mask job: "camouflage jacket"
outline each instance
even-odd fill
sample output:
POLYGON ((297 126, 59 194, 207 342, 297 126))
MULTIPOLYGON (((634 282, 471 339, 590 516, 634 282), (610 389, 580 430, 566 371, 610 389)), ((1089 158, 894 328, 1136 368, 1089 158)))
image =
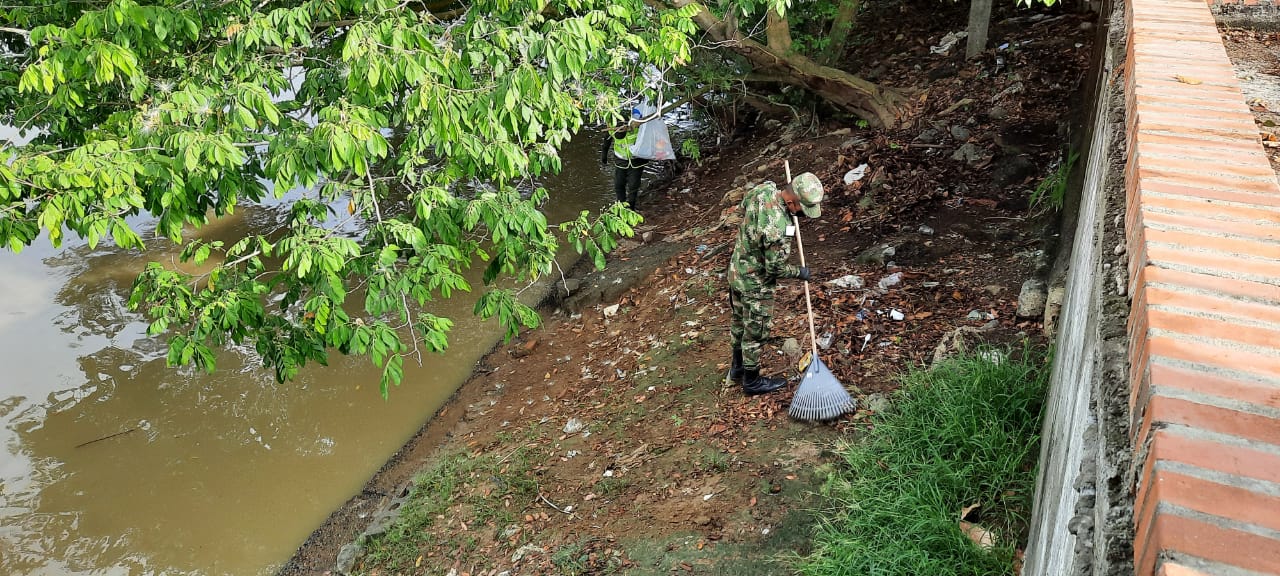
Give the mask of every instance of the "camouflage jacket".
POLYGON ((728 282, 730 287, 742 293, 753 293, 774 288, 777 279, 798 277, 800 268, 787 262, 791 251, 791 237, 785 233, 792 220, 778 194, 778 189, 774 183, 766 182, 748 191, 740 205, 743 219, 740 225, 734 251, 731 257, 728 272, 728 282))

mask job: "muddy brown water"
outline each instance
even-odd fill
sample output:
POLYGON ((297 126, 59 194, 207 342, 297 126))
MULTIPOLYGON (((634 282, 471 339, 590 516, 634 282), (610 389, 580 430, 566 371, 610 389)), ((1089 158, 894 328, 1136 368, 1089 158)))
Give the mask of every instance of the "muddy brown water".
MULTIPOLYGON (((165 240, 144 254, 75 242, 56 250, 44 239, 19 254, 0 249, 0 491, 0 575, 249 575, 273 573, 326 517, 360 487, 468 377, 477 361, 501 336, 496 322, 483 323, 471 315, 475 293, 433 304, 430 311, 455 319, 447 354, 424 357, 422 366, 406 363, 404 382, 384 402, 378 392, 379 371, 365 358, 332 357, 329 367, 308 366, 295 381, 278 385, 247 349, 221 353, 215 375, 165 367, 163 342, 146 338, 144 322, 124 305, 133 279, 149 259, 172 260, 177 251, 165 240)), ((611 200, 610 174, 597 163, 598 136, 578 138, 564 150, 564 172, 543 182, 552 194, 546 210, 549 222, 568 220, 584 209, 596 210, 611 200)), ((282 205, 248 206, 201 232, 205 235, 231 238, 272 230, 285 220, 282 205)), ((542 292, 534 288, 523 295, 532 301, 542 292)), ((479 266, 470 279, 478 286, 479 266)))

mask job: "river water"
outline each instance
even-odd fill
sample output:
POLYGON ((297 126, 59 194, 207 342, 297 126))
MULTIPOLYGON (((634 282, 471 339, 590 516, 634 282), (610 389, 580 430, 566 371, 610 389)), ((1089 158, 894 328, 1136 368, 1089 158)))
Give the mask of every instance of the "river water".
MULTIPOLYGON (((144 254, 75 242, 55 251, 43 240, 19 254, 0 249, 0 514, 0 575, 256 575, 273 573, 324 519, 359 488, 424 422, 470 374, 477 360, 501 337, 498 325, 472 317, 473 294, 432 305, 431 311, 455 319, 447 354, 425 357, 422 367, 406 361, 404 382, 384 402, 378 392, 379 371, 365 358, 347 358, 335 352, 328 367, 307 366, 296 381, 279 384, 247 354, 230 351, 220 354, 215 375, 166 368, 164 343, 146 338, 144 322, 124 306, 133 279, 148 260, 170 261, 177 251, 165 240, 144 254)), ((612 199, 608 172, 597 164, 597 137, 575 139, 563 152, 564 172, 543 182, 552 195, 546 210, 550 223, 571 219, 582 209, 597 210, 612 199)), ((202 235, 233 238, 278 228, 284 208, 279 205, 247 206, 202 231, 202 235)), ((479 265, 470 279, 478 286, 479 265)))

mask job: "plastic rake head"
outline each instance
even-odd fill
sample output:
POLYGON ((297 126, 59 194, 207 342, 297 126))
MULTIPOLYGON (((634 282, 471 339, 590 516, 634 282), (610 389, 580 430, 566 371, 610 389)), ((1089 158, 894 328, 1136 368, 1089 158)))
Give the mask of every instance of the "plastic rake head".
POLYGON ((788 411, 789 416, 797 420, 814 421, 831 420, 855 410, 856 406, 855 400, 851 397, 842 385, 819 359, 815 360, 807 370, 788 411))

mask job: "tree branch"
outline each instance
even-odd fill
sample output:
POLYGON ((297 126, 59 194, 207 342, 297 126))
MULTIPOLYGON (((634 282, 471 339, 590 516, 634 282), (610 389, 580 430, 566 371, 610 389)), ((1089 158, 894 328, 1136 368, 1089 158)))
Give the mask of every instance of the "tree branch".
POLYGON ((8 27, 0 27, 0 32, 5 32, 22 36, 25 38, 29 38, 31 33, 27 30, 8 27))

